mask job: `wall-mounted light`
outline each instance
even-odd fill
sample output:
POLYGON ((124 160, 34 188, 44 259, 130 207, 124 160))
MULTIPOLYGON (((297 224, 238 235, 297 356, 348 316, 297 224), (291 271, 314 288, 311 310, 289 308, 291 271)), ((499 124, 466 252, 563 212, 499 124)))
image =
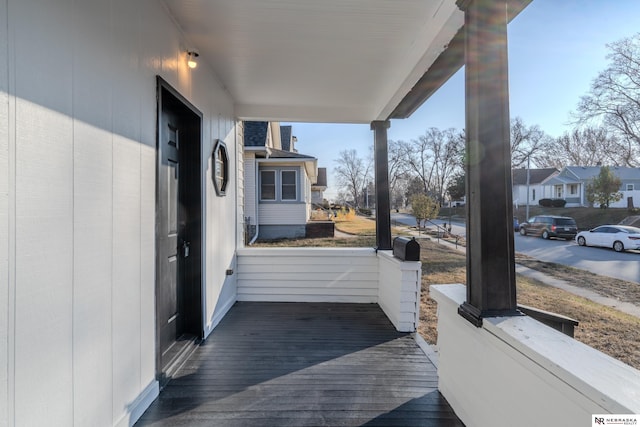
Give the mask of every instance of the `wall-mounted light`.
POLYGON ((199 58, 199 54, 196 49, 192 49, 187 52, 187 63, 188 67, 192 69, 196 68, 198 64, 197 61, 198 56, 199 58))

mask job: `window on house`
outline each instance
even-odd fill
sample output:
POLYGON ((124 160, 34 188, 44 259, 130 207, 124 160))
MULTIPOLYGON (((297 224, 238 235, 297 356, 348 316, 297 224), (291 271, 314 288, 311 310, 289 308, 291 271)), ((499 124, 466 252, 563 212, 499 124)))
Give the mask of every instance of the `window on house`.
POLYGON ((281 196, 282 200, 297 200, 297 182, 296 171, 284 171, 284 169, 281 173, 281 196))
POLYGON ((569 187, 569 194, 572 195, 577 195, 578 193, 578 185, 576 184, 570 184, 569 187))
POLYGON ((627 184, 626 187, 626 191, 634 191, 634 184, 627 184))
POLYGON ((276 175, 275 171, 260 171, 260 200, 276 200, 276 175))
POLYGON ((534 201, 536 200, 536 196, 535 189, 532 189, 532 200, 534 201))
POLYGON ((562 198, 562 188, 561 186, 557 186, 556 189, 556 198, 562 198))

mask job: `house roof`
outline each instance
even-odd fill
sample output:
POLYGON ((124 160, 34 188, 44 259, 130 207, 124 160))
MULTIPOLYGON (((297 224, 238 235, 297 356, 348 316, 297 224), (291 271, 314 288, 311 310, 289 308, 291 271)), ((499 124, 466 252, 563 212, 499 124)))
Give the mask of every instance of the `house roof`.
MULTIPOLYGON (((600 172, 602 166, 566 166, 561 173, 566 171, 572 173, 579 181, 589 180, 597 176, 600 172)), ((635 168, 615 166, 609 166, 610 170, 618 177, 622 180, 640 180, 640 168, 635 168)))
MULTIPOLYGON (((170 16, 180 28, 188 47, 198 49, 200 66, 192 73, 210 69, 234 101, 234 113, 239 119, 290 122, 368 123, 372 121, 407 117, 464 64, 463 36, 464 14, 457 5, 461 0, 333 0, 311 1, 269 0, 161 0, 170 16)), ((509 0, 509 19, 513 19, 531 0, 509 0)))
POLYGON ((264 121, 244 121, 244 147, 265 147, 266 145, 268 126, 268 122, 264 121))
MULTIPOLYGON (((589 181, 595 177, 600 173, 601 167, 599 166, 566 166, 561 170, 559 174, 550 177, 544 180, 543 184, 548 185, 571 184, 589 181)), ((623 181, 640 181, 640 168, 636 168, 612 166, 610 168, 615 175, 623 181)))
POLYGON ((268 158, 279 159, 300 159, 305 160, 316 159, 315 157, 302 154, 289 151, 275 149, 271 149, 268 158))
MULTIPOLYGON (((529 179, 529 184, 534 185, 542 183, 546 179, 559 171, 555 168, 544 168, 542 169, 528 169, 529 179)), ((527 185, 527 169, 514 169, 513 172, 512 185, 527 185)))

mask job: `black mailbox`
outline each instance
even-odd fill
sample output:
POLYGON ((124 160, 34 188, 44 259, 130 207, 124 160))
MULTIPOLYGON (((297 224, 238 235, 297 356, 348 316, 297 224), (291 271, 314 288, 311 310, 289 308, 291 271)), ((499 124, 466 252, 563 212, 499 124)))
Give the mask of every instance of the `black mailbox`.
POLYGON ((420 247, 419 243, 415 239, 415 237, 411 238, 407 237, 396 237, 393 241, 393 255, 398 258, 404 261, 420 261, 420 247))

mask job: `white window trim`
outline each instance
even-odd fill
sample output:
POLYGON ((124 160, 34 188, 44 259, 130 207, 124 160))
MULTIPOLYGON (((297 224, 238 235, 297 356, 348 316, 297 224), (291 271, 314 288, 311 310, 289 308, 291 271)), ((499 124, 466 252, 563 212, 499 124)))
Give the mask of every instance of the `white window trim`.
POLYGON ((569 184, 569 195, 572 196, 577 196, 579 193, 579 184, 569 184), (575 187, 575 193, 573 190, 575 187))
POLYGON ((635 191, 635 187, 633 183, 629 184, 626 184, 626 191, 635 191))

